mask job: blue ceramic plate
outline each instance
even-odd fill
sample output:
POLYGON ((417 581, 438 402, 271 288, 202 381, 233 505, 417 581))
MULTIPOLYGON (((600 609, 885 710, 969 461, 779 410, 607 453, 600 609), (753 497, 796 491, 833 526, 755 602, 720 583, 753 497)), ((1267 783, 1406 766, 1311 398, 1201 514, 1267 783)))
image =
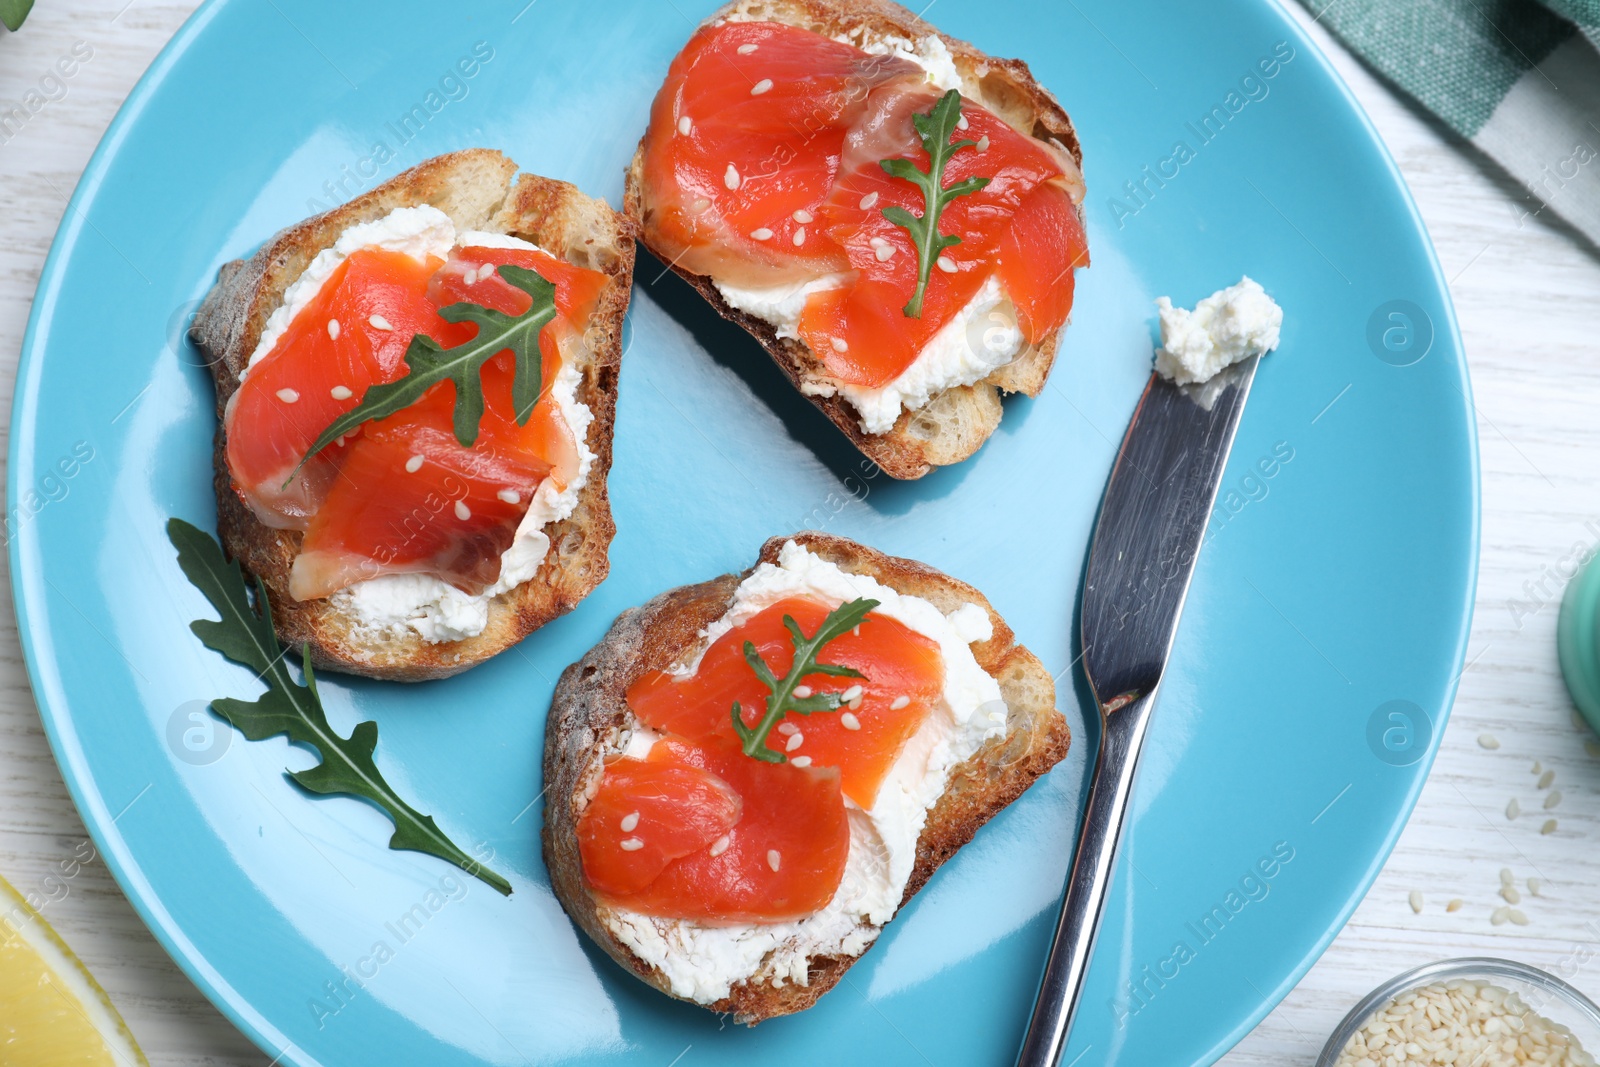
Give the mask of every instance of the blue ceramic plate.
POLYGON ((387 822, 362 802, 302 796, 280 773, 312 758, 280 741, 249 743, 195 714, 210 697, 257 693, 252 677, 199 646, 185 626, 208 609, 180 575, 162 529, 170 515, 211 523, 212 386, 184 337, 186 317, 226 260, 247 254, 274 230, 443 151, 483 144, 618 203, 623 171, 660 78, 709 0, 454 4, 213 0, 182 29, 129 99, 84 175, 41 280, 19 374, 10 458, 8 534, 22 637, 44 721, 69 786, 109 865, 158 938, 216 1004, 281 1063, 297 1064, 1009 1064, 1027 1013, 1070 853, 1084 770, 1086 689, 1074 669, 1076 585, 1109 463, 1149 368, 1155 295, 1189 303, 1249 272, 1287 309, 1281 351, 1265 360, 1235 447, 1155 721, 1130 830, 1069 1060, 1171 1065, 1210 1063, 1297 981, 1347 918, 1396 839, 1431 763, 1463 656, 1476 556, 1476 463, 1468 382, 1444 282, 1400 177, 1346 90, 1282 11, 1268 4, 939 2, 939 26, 996 54, 1022 56, 1067 105, 1084 140, 1093 267, 1081 275, 1075 319, 1043 396, 1009 400, 1003 427, 973 460, 907 485, 873 476, 830 425, 787 387, 755 345, 642 256, 622 380, 612 488, 617 528, 610 578, 579 609, 457 680, 410 687, 327 678, 322 687, 336 726, 377 719, 380 767, 455 838, 488 850, 517 888, 509 901, 430 857, 386 851, 387 822), (810 1012, 747 1031, 647 990, 585 942, 550 895, 537 847, 543 722, 553 681, 626 608, 665 588, 745 566, 769 534, 819 526, 940 567, 979 586, 1059 678, 1076 754, 947 865, 839 987, 810 1012))

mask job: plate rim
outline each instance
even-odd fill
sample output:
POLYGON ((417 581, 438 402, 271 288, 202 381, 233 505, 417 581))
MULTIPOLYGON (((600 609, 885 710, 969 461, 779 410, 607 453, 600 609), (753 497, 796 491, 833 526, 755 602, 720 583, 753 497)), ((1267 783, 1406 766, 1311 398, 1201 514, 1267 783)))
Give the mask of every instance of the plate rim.
MULTIPOLYGON (((1260 1005, 1200 1055, 1199 1064, 1215 1063, 1261 1023, 1300 982, 1347 925, 1389 859, 1430 776, 1458 692, 1474 615, 1481 549, 1482 497, 1480 456, 1470 370, 1450 289, 1430 234, 1405 177, 1368 114, 1331 61, 1294 15, 1287 0, 1250 0, 1275 15, 1296 44, 1308 54, 1333 87, 1398 188, 1401 204, 1423 251, 1439 296, 1444 336, 1452 351, 1465 414, 1470 523, 1467 541, 1468 562, 1454 660, 1454 675, 1433 720, 1433 734, 1417 774, 1396 811, 1395 822, 1331 923, 1278 985, 1265 993, 1260 1005)), ((49 647, 41 649, 33 631, 32 578, 20 569, 23 537, 13 536, 7 546, 18 637, 31 690, 48 743, 77 812, 128 903, 176 965, 216 1009, 260 1049, 298 1067, 328 1067, 322 1060, 285 1037, 211 965, 167 912, 115 824, 79 744, 67 696, 40 668, 49 647)), ((70 246, 75 247, 87 217, 80 205, 98 194, 110 162, 150 97, 229 0, 202 0, 142 73, 101 136, 65 208, 36 285, 18 359, 8 438, 6 507, 15 510, 23 455, 32 457, 37 385, 43 362, 42 341, 59 291, 70 246)))

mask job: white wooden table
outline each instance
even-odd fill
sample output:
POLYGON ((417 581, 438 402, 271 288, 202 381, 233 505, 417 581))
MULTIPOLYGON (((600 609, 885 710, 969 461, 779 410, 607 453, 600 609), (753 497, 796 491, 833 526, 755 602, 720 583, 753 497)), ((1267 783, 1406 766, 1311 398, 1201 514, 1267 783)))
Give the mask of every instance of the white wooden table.
MULTIPOLYGON (((1390 145, 1421 207, 1451 286, 1471 362, 1483 471, 1482 558, 1468 666, 1436 766, 1400 844, 1350 924, 1296 990, 1222 1062, 1228 1065, 1309 1065, 1332 1026, 1358 997, 1398 970, 1446 956, 1503 954, 1562 973, 1600 999, 1600 962, 1576 963, 1600 955, 1600 848, 1600 749, 1575 723, 1556 666, 1554 636, 1563 561, 1600 543, 1600 358, 1594 335, 1600 312, 1600 253, 1545 215, 1487 161, 1384 88, 1318 27, 1311 27, 1390 145), (1521 902, 1529 925, 1491 925, 1502 867, 1543 880, 1542 896, 1521 902), (1560 806, 1546 813, 1534 762, 1554 771, 1560 806), (1509 821, 1504 811, 1514 796, 1525 813, 1509 821), (1424 895, 1420 915, 1407 902, 1413 889, 1424 895), (1493 751, 1479 745, 1486 732, 1501 743, 1493 751), (1555 833, 1539 832, 1547 817, 1559 819, 1555 833)), ((8 589, 0 600, 0 873, 22 888, 54 887, 46 914, 97 975, 156 1065, 259 1064, 266 1061, 195 989, 152 938, 99 861, 60 881, 59 867, 87 838, 44 739, 23 668, 8 589)), ((0 187, 5 190, 0 240, 0 420, 8 421, 15 360, 40 269, 68 198, 99 137, 137 78, 195 5, 185 0, 42 0, 21 33, 0 37, 0 102, 21 101, 80 40, 93 52, 68 81, 42 83, 48 102, 13 137, 0 130, 0 187)))

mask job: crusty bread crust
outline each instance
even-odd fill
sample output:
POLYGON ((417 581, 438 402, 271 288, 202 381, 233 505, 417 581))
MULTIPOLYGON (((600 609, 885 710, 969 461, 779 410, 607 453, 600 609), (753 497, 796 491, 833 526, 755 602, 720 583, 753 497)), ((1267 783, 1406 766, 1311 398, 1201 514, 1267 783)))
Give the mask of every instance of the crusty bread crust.
MULTIPOLYGON (((623 700, 628 687, 647 671, 667 668, 697 647, 700 631, 728 611, 743 575, 725 575, 706 582, 672 589, 619 616, 603 640, 564 672, 556 688, 546 730, 544 781, 547 799, 541 843, 553 890, 575 922, 622 967, 671 997, 667 979, 630 950, 605 924, 603 910, 584 885, 575 826, 603 770, 603 760, 621 750, 636 721, 623 700)), ((1009 711, 1006 735, 993 739, 953 772, 946 790, 931 812, 918 843, 916 863, 902 899, 902 907, 979 828, 1067 755, 1071 732, 1056 706, 1054 682, 1040 661, 1022 645, 979 591, 920 562, 892 557, 839 536, 803 531, 791 539, 849 573, 868 575, 902 593, 924 598, 947 614, 970 602, 989 612, 993 637, 972 647, 977 663, 998 681, 1009 711)), ((708 1007, 748 1024, 806 1009, 836 984, 858 956, 824 956, 810 959, 808 982, 777 985, 758 975, 708 1007)), ((758 562, 775 562, 787 537, 775 537, 763 546, 758 562)))
POLYGON ((249 259, 226 263, 195 317, 194 335, 215 380, 218 424, 213 457, 220 539, 227 552, 267 584, 280 640, 289 648, 308 643, 317 666, 389 680, 416 681, 448 676, 482 662, 573 607, 606 576, 609 545, 614 533, 606 482, 611 460, 623 319, 629 297, 634 256, 634 223, 570 184, 525 173, 514 180, 516 165, 498 151, 473 149, 433 158, 339 207, 284 229, 249 259), (430 644, 416 634, 378 634, 361 628, 329 598, 298 603, 289 593, 289 574, 303 535, 264 526, 234 490, 226 465, 223 415, 269 315, 282 303, 284 290, 349 226, 382 218, 396 208, 430 204, 450 216, 457 228, 507 233, 530 241, 575 264, 604 272, 609 279, 585 336, 587 354, 576 396, 594 414, 587 441, 597 457, 573 515, 546 528, 551 553, 532 579, 491 599, 486 630, 466 640, 430 644))
MULTIPOLYGON (((736 0, 709 18, 711 22, 732 18, 783 23, 860 43, 892 38, 915 41, 934 35, 943 40, 963 78, 963 91, 1023 133, 1060 146, 1081 169, 1082 150, 1070 118, 1053 95, 1035 80, 1025 61, 990 57, 966 42, 948 36, 891 0, 736 0)), ((805 395, 870 459, 895 479, 918 479, 936 467, 959 462, 973 455, 998 427, 1002 416, 1000 391, 1039 395, 1053 363, 1061 335, 1060 329, 1040 344, 1027 347, 1012 361, 976 384, 945 389, 918 411, 903 411, 890 431, 871 435, 861 428, 859 413, 841 396, 805 395)), ((730 306, 709 277, 666 263, 725 318, 741 326, 755 338, 798 390, 804 377, 820 374, 822 363, 801 340, 778 338, 771 324, 730 306)), ((673 258, 651 244, 648 214, 642 201, 642 142, 627 171, 624 210, 642 223, 640 240, 665 262, 673 258)), ((1077 204, 1080 223, 1085 221, 1082 201, 1077 204)))

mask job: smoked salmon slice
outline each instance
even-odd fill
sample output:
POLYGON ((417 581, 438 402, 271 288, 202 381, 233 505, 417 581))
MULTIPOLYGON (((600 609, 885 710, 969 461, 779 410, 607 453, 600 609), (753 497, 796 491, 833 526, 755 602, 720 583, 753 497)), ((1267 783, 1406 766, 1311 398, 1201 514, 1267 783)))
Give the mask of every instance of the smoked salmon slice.
POLYGON ((868 54, 817 34, 779 24, 746 22, 702 27, 675 59, 654 102, 642 149, 648 225, 669 256, 686 269, 731 284, 753 286, 777 284, 848 267, 841 247, 822 236, 816 218, 835 180, 844 134, 863 112, 870 89, 898 78, 917 78, 921 70, 908 60, 868 54))
MULTIPOLYGON (((840 768, 843 793, 863 809, 871 809, 884 777, 943 692, 943 660, 936 642, 894 620, 876 613, 868 614, 857 630, 828 642, 821 661, 856 668, 864 679, 815 674, 801 681, 814 692, 860 690, 860 706, 806 715, 790 713, 768 737, 766 746, 791 758, 807 757, 813 765, 840 768)), ((807 635, 815 633, 830 608, 811 598, 790 598, 770 606, 711 643, 693 676, 682 677, 662 672, 649 673, 628 689, 627 702, 636 715, 654 730, 677 734, 695 741, 732 738, 730 711, 737 700, 746 726, 754 726, 762 719, 768 690, 747 663, 742 649, 750 641, 777 677, 784 677, 793 662, 793 643, 781 620, 790 615, 807 635)))
POLYGON ((236 489, 265 523, 306 532, 291 574, 291 594, 301 600, 324 597, 354 582, 391 573, 426 573, 475 594, 498 579, 500 560, 537 489, 547 476, 560 490, 576 475, 581 459, 576 440, 549 389, 568 349, 579 341, 576 330, 593 313, 606 276, 528 249, 468 247, 453 250, 448 260, 421 260, 377 248, 359 249, 344 260, 262 360, 250 369, 227 412, 227 460, 236 489), (358 404, 368 387, 403 376, 405 351, 415 333, 425 333, 447 348, 472 338, 476 325, 445 322, 438 309, 465 300, 514 315, 527 311, 532 299, 492 272, 501 263, 534 268, 556 286, 557 315, 539 334, 543 391, 526 425, 515 423, 510 353, 497 355, 482 367, 485 409, 473 447, 461 446, 451 430, 455 385, 441 382, 406 410, 365 425, 321 451, 285 486, 299 459, 328 425, 358 404))
POLYGON ((593 801, 578 821, 580 855, 589 884, 609 901, 643 914, 720 923, 785 921, 804 917, 828 905, 842 880, 849 850, 849 828, 836 770, 757 762, 730 744, 694 743, 667 736, 653 745, 644 763, 700 773, 666 793, 658 779, 641 788, 636 760, 617 760, 608 766, 595 800, 604 802, 597 814, 593 801), (672 852, 706 835, 725 818, 727 803, 714 795, 713 781, 729 788, 740 798, 737 819, 708 844, 667 861, 652 878, 656 849, 672 852), (620 815, 639 811, 639 823, 631 834, 644 844, 633 852, 622 852, 620 815), (643 830, 647 805, 654 821, 662 819, 661 844, 653 846, 643 830), (646 880, 644 887, 630 892, 608 892, 600 883, 628 885, 646 880))
POLYGON ((941 179, 946 186, 973 176, 990 179, 982 189, 949 201, 939 219, 939 232, 960 237, 931 275, 919 318, 902 312, 917 286, 918 257, 910 232, 885 218, 884 207, 899 206, 921 217, 924 195, 910 182, 883 172, 881 160, 904 157, 926 172, 930 160, 912 123, 913 114, 930 112, 941 95, 918 65, 903 57, 873 55, 807 30, 771 23, 730 22, 701 28, 675 60, 655 101, 642 152, 645 225, 655 248, 678 266, 726 285, 752 288, 831 278, 834 283, 809 294, 798 331, 833 381, 876 389, 896 379, 993 277, 1012 300, 1026 340, 1040 340, 1064 322, 1072 300, 1072 267, 1087 264, 1086 243, 1068 187, 1079 183, 1078 169, 1063 150, 1018 131, 976 102, 962 99, 962 126, 953 138, 975 142, 952 156, 941 179))
POLYGON ((710 771, 678 758, 679 746, 671 741, 653 747, 648 759, 619 758, 608 763, 599 789, 578 823, 578 839, 583 869, 592 886, 603 895, 618 897, 643 892, 674 861, 711 846, 738 823, 744 805, 732 786, 710 771))

